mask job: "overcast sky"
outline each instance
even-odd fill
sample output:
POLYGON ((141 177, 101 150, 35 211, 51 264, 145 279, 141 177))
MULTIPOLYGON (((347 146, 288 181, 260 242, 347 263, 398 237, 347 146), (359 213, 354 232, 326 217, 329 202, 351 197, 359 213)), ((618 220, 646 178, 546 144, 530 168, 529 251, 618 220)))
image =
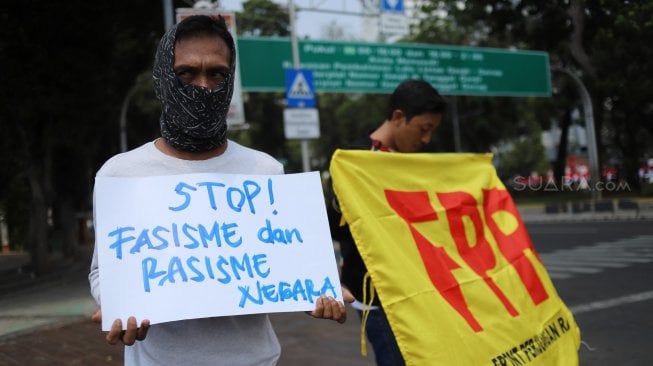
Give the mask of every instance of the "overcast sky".
MULTIPOLYGON (((307 36, 313 39, 321 39, 323 35, 323 29, 328 25, 334 22, 345 30, 346 38, 360 38, 362 23, 362 17, 349 15, 338 14, 334 14, 326 12, 306 11, 301 10, 297 12, 297 33, 300 38, 307 36)), ((361 13, 360 1, 354 0, 294 0, 296 8, 317 8, 321 10, 330 10, 361 13)), ((221 0, 222 8, 235 11, 241 11, 243 0, 221 0)), ((289 2, 286 0, 272 0, 285 7, 289 2)))

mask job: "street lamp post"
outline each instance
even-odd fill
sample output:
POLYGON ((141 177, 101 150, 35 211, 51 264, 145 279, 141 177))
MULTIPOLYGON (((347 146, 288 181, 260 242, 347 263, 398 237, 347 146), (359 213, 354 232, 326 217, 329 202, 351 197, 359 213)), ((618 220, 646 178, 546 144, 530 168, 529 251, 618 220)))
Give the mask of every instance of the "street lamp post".
POLYGON ((582 82, 580 78, 568 70, 553 66, 552 71, 560 72, 570 77, 574 81, 580 95, 583 108, 583 112, 587 137, 587 144, 590 173, 591 179, 595 181, 591 188, 592 197, 595 201, 601 199, 601 192, 596 184, 601 179, 600 175, 598 157, 597 140, 594 121, 592 100, 585 86, 582 82))

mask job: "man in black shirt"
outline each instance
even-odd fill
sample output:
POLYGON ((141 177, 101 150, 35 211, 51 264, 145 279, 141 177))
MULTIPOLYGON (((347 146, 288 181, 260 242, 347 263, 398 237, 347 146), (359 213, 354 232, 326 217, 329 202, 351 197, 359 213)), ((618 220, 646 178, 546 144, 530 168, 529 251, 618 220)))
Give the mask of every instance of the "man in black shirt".
MULTIPOLYGON (((378 128, 356 140, 347 148, 364 149, 385 152, 411 153, 418 152, 431 141, 432 135, 441 122, 442 116, 446 108, 446 102, 434 87, 424 80, 405 80, 397 86, 389 100, 385 119, 378 128)), ((341 217, 337 201, 333 198, 330 210, 330 214, 333 238, 339 241, 343 260, 341 279, 342 285, 349 289, 356 299, 352 305, 361 314, 369 312, 365 321, 365 331, 375 353, 377 365, 404 365, 404 361, 378 297, 371 303, 364 304, 364 292, 371 294, 373 284, 369 278, 366 266, 359 253, 348 227, 339 225, 341 217)))

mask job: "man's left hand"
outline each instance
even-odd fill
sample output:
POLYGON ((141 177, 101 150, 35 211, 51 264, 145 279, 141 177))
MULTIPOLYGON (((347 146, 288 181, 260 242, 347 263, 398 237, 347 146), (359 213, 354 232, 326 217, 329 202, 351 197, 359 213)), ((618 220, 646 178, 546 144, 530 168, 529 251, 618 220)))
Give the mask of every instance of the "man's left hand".
MULTIPOLYGON (((317 299, 315 309, 311 312, 306 312, 310 315, 316 318, 329 319, 334 320, 340 323, 344 323, 346 321, 347 315, 346 309, 344 304, 334 299, 333 297, 322 295, 317 299)), ((342 289, 344 301, 350 303, 354 301, 354 297, 349 290, 343 287, 342 289)))

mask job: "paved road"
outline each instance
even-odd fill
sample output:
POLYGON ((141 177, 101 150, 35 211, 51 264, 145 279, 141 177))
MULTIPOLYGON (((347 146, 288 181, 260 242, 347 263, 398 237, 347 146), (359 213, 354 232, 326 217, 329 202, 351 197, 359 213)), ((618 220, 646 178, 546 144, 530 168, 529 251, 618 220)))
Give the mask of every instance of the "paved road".
MULTIPOLYGON (((97 325, 90 321, 90 316, 97 307, 90 296, 86 277, 88 265, 77 263, 53 280, 33 284, 23 290, 0 293, 0 366, 62 365, 122 365, 123 354, 122 347, 113 347, 105 343, 103 334, 97 325)), ((329 365, 358 366, 374 365, 372 349, 367 357, 360 356, 360 332, 357 314, 348 307, 348 321, 342 325, 332 321, 314 319, 302 313, 284 313, 271 315, 272 322, 282 347, 282 354, 278 365, 298 366, 303 365, 325 366, 329 365)))
POLYGON ((637 221, 526 224, 532 239, 562 299, 572 311, 581 331, 583 343, 580 350, 581 365, 591 366, 614 365, 638 366, 643 365, 653 365, 653 355, 651 348, 650 332, 653 326, 653 221, 641 220, 637 221))
MULTIPOLYGON (((581 366, 620 365, 628 366, 653 365, 653 354, 648 334, 653 327, 653 286, 651 282, 653 271, 653 220, 622 221, 528 223, 528 230, 538 251, 549 270, 560 296, 572 310, 581 329, 584 345, 580 348, 581 366)), ((73 266, 55 280, 35 284, 23 290, 4 294, 0 291, 0 365, 122 365, 122 351, 120 347, 111 347, 104 342, 102 332, 87 319, 94 309, 94 303, 88 294, 85 264, 73 266)), ((282 345, 283 353, 279 365, 342 365, 361 366, 374 364, 372 356, 365 358, 359 355, 359 326, 355 314, 349 313, 350 320, 344 325, 313 319, 303 314, 273 314, 272 320, 282 345)))

